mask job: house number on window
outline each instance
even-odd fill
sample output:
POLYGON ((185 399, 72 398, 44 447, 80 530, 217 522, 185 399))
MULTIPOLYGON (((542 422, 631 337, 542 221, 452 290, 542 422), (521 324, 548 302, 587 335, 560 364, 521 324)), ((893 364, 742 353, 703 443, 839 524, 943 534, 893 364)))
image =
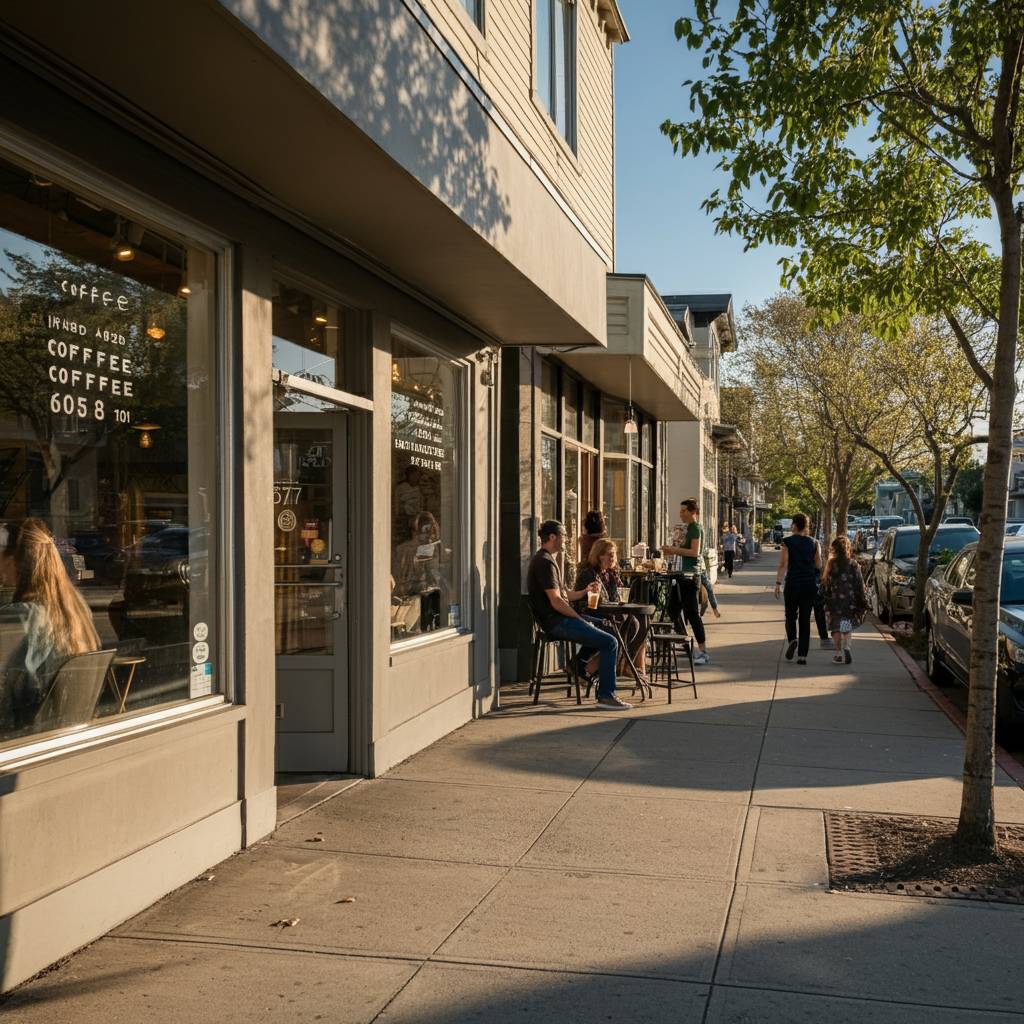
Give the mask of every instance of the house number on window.
POLYGON ((274 489, 274 505, 285 505, 283 506, 297 505, 300 499, 302 491, 302 487, 297 485, 289 485, 275 484, 274 489))

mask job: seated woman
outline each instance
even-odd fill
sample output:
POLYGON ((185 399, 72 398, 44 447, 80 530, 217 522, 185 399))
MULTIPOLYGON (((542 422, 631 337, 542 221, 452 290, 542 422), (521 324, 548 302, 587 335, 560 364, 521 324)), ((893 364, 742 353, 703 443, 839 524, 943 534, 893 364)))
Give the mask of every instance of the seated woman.
POLYGON ((31 728, 36 714, 59 668, 70 657, 99 650, 100 642, 89 608, 69 578, 49 527, 39 518, 26 518, 19 527, 9 524, 4 548, 0 555, 0 578, 5 586, 13 587, 13 602, 0 610, 0 620, 18 627, 15 645, 4 666, 3 689, 0 698, 0 716, 14 729, 31 728))
MULTIPOLYGON (((598 539, 592 544, 586 564, 581 567, 576 578, 574 590, 584 590, 595 580, 601 584, 602 593, 601 600, 614 602, 619 600, 619 591, 624 585, 618 571, 616 546, 612 540, 598 539)), ((618 618, 623 639, 639 674, 646 679, 646 643, 649 630, 649 620, 632 615, 623 615, 618 618)), ((585 600, 581 605, 581 610, 585 610, 585 600)))

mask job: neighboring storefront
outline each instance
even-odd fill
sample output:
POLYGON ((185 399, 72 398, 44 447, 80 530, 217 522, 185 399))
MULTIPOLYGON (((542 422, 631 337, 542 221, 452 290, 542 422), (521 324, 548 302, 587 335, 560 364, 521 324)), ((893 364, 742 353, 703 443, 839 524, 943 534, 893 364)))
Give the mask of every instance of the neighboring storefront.
POLYGON ((664 544, 676 516, 666 489, 667 463, 665 441, 668 424, 697 420, 700 413, 701 376, 689 353, 689 343, 645 275, 608 275, 608 346, 605 350, 557 349, 508 351, 503 354, 501 410, 503 432, 500 465, 500 578, 498 638, 501 679, 507 681, 527 678, 533 622, 524 596, 525 566, 538 547, 537 527, 547 518, 563 521, 568 539, 562 571, 570 586, 575 577, 583 518, 589 510, 601 510, 621 558, 628 561, 664 544))
MULTIPOLYGON (((0 49, 0 339, 0 821, 0 988, 8 988, 275 828, 275 770, 380 773, 492 706, 495 695, 500 344, 529 346, 553 335, 585 347, 605 344, 605 281, 611 242, 557 193, 563 184, 516 142, 454 46, 444 47, 425 7, 384 0, 369 9, 327 11, 319 26, 338 57, 329 68, 313 61, 273 4, 183 2, 161 28, 161 69, 137 57, 152 46, 152 14, 143 5, 125 6, 115 22, 93 17, 84 5, 32 4, 5 11, 0 49), (395 120, 383 123, 364 89, 338 90, 337 70, 392 88, 410 73, 427 83, 431 103, 419 110, 447 124, 440 139, 393 97, 395 120), (436 160, 465 169, 473 200, 434 178, 436 160), (54 643, 53 621, 69 640, 54 643)), ((573 6, 574 46, 601 60, 611 101, 611 43, 624 35, 612 2, 573 6)), ((610 103, 605 140, 589 115, 578 141, 582 172, 612 177, 610 103)), ((576 452, 588 447, 582 413, 576 452)))

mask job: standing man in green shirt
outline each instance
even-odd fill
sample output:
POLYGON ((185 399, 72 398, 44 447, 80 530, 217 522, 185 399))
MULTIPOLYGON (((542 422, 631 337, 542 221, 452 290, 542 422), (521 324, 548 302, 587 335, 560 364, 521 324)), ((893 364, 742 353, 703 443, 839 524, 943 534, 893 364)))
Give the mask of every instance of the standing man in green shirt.
POLYGON ((706 635, 699 608, 699 595, 703 531, 698 521, 699 505, 696 499, 688 498, 681 503, 680 510, 681 527, 677 530, 672 544, 662 548, 662 555, 675 561, 674 582, 678 591, 678 604, 673 612, 672 602, 669 611, 675 622, 680 612, 689 625, 699 649, 693 660, 695 665, 709 664, 711 660, 706 648, 706 635))

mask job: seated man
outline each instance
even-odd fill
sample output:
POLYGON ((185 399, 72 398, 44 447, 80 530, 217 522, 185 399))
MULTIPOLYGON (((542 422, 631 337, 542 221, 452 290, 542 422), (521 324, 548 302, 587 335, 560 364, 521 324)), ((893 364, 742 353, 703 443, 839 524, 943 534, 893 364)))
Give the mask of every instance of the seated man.
POLYGON ((583 598, 589 590, 601 590, 597 580, 584 590, 566 592, 562 585, 561 574, 557 557, 563 549, 565 533, 562 523, 550 519, 539 527, 541 546, 529 563, 527 575, 528 598, 538 623, 545 633, 557 639, 569 641, 581 645, 580 660, 584 661, 597 653, 599 660, 598 706, 610 709, 628 709, 632 706, 616 696, 616 669, 618 644, 614 635, 600 628, 602 620, 577 614, 569 602, 583 598))

